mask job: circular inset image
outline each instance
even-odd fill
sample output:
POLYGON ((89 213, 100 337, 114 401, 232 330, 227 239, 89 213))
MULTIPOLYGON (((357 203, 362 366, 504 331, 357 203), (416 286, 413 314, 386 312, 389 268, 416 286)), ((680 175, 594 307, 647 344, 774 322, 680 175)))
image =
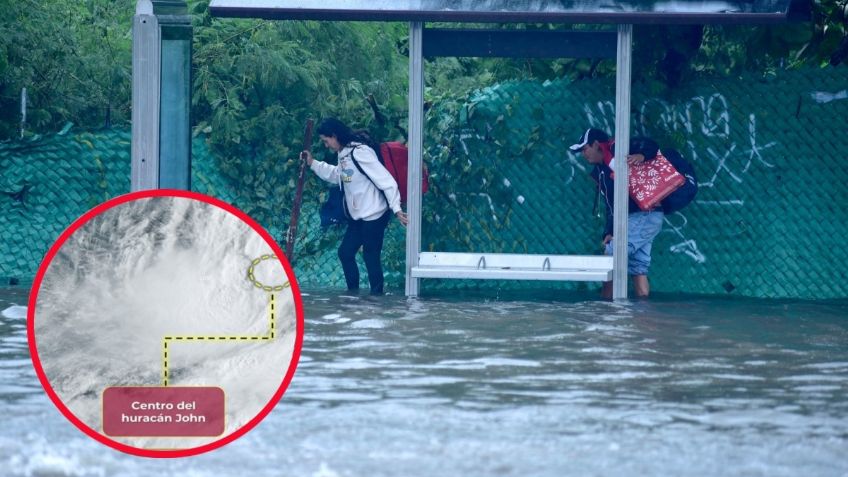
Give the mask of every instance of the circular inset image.
POLYGON ((84 215, 62 234, 41 265, 34 282, 28 310, 28 340, 35 369, 47 393, 63 414, 88 435, 118 450, 141 456, 174 457, 193 455, 220 447, 246 433, 272 410, 292 379, 300 354, 303 335, 302 300, 291 269, 272 237, 242 212, 218 200, 189 191, 155 190, 129 194, 106 202, 84 215))

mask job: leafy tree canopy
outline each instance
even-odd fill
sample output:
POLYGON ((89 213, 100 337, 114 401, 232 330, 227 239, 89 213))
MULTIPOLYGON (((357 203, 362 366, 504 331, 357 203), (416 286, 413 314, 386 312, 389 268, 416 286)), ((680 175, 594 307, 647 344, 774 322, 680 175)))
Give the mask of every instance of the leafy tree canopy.
MULTIPOLYGON (((272 22, 253 20, 218 20, 208 16, 208 0, 189 0, 189 7, 195 18, 195 61, 194 121, 200 130, 214 130, 212 142, 263 145, 269 129, 280 125, 271 119, 298 118, 300 112, 316 115, 337 114, 364 126, 369 125, 367 95, 373 94, 389 124, 380 126, 387 136, 402 135, 406 101, 406 25, 389 23, 272 22)), ((27 131, 52 132, 71 122, 86 129, 128 123, 131 97, 131 22, 136 0, 0 0, 0 109, 0 140, 19 134, 21 89, 28 89, 27 131)), ((655 81, 658 88, 672 87, 700 75, 731 75, 753 71, 769 76, 779 69, 810 65, 840 64, 848 58, 848 0, 813 0, 812 22, 773 26, 637 26, 634 33, 634 81, 655 81)), ((613 76, 614 62, 581 59, 531 60, 441 58, 427 64, 428 95, 459 94, 506 79, 613 76)), ((593 26, 495 25, 502 28, 597 28, 593 26)), ((290 131, 274 129, 277 136, 290 131)))
POLYGON ((68 121, 87 127, 107 126, 128 121, 131 96, 131 23, 135 2, 131 0, 0 0, 0 85, 0 139, 15 137, 19 133, 21 89, 27 88, 27 130, 39 132, 59 130, 68 121))

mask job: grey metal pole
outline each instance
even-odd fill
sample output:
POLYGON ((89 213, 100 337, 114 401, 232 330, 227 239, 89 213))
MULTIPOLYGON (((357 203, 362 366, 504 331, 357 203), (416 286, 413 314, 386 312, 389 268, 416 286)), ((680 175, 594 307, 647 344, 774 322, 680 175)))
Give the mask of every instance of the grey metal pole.
POLYGON ((613 276, 613 300, 627 299, 628 283, 627 267, 628 263, 628 249, 627 245, 628 237, 628 169, 626 159, 629 151, 630 133, 632 44, 632 25, 618 25, 617 57, 615 137, 616 149, 614 171, 615 175, 614 188, 614 225, 613 229, 614 243, 613 276))
POLYGON ((423 125, 424 121, 423 102, 424 83, 423 68, 423 22, 410 22, 409 51, 409 135, 408 140, 409 152, 408 183, 408 208, 409 222, 406 233, 406 274, 405 291, 407 296, 418 296, 420 289, 420 279, 412 277, 411 271, 413 267, 418 265, 421 240, 422 202, 421 179, 423 160, 423 125))
POLYGON ((23 139, 25 131, 26 120, 27 112, 27 90, 24 86, 21 91, 21 117, 20 134, 20 138, 23 139))
POLYGON ((132 72, 132 136, 131 159, 131 191, 159 188, 159 135, 160 131, 159 116, 161 52, 160 47, 160 30, 157 18, 154 14, 151 0, 139 0, 133 21, 132 72))

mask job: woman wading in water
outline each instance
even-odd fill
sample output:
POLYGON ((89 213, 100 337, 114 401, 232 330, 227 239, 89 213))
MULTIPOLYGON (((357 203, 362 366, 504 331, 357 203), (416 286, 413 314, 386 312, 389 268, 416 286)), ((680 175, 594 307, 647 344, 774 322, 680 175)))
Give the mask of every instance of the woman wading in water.
POLYGON ((303 151, 302 156, 312 171, 320 178, 333 184, 338 184, 344 195, 343 205, 347 219, 347 229, 338 251, 348 290, 359 291, 359 271, 355 258, 358 250, 362 248, 372 296, 383 294, 384 279, 381 261, 381 254, 386 227, 393 214, 404 226, 408 224, 408 215, 402 211, 400 193, 397 183, 382 164, 373 148, 367 144, 367 138, 356 134, 342 122, 334 118, 327 118, 320 124, 318 130, 319 136, 326 147, 338 154, 338 165, 334 166, 314 159, 308 151, 303 151))

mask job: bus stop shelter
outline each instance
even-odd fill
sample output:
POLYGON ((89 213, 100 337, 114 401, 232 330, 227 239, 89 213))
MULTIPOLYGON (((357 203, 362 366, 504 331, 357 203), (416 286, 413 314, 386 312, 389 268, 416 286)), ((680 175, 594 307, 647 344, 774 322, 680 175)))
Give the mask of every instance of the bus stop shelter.
MULTIPOLYGON (((409 184, 420 184, 423 163, 424 87, 424 58, 442 56, 542 58, 616 58, 615 142, 626 145, 630 139, 632 40, 634 24, 776 24, 809 17, 810 0, 745 0, 723 1, 667 0, 617 1, 578 0, 566 2, 534 0, 340 0, 307 1, 299 0, 211 0, 210 11, 214 16, 288 20, 409 22, 409 184), (451 23, 490 23, 507 24, 532 23, 601 25, 597 30, 576 31, 572 30, 533 31, 514 29, 425 28, 426 22, 451 23)), ((422 195, 419 187, 410 187, 407 203, 410 222, 406 234, 405 292, 409 296, 418 296, 421 278, 454 278, 613 281, 613 299, 627 299, 627 165, 625 160, 616 160, 615 164, 614 245, 614 256, 524 255, 485 253, 461 253, 421 252, 422 195)), ((167 12, 173 24, 174 6, 185 2, 153 1, 153 6, 167 12)), ((162 75, 162 84, 181 80, 179 75, 173 80, 162 75)), ((159 150, 159 144, 147 146, 145 150, 159 150)), ((135 115, 133 140, 136 151, 135 115)), ((173 170, 163 163, 161 170, 173 170)), ((618 154, 626 153, 626 148, 619 148, 618 154)), ((138 160, 133 154, 134 171, 138 160)))

